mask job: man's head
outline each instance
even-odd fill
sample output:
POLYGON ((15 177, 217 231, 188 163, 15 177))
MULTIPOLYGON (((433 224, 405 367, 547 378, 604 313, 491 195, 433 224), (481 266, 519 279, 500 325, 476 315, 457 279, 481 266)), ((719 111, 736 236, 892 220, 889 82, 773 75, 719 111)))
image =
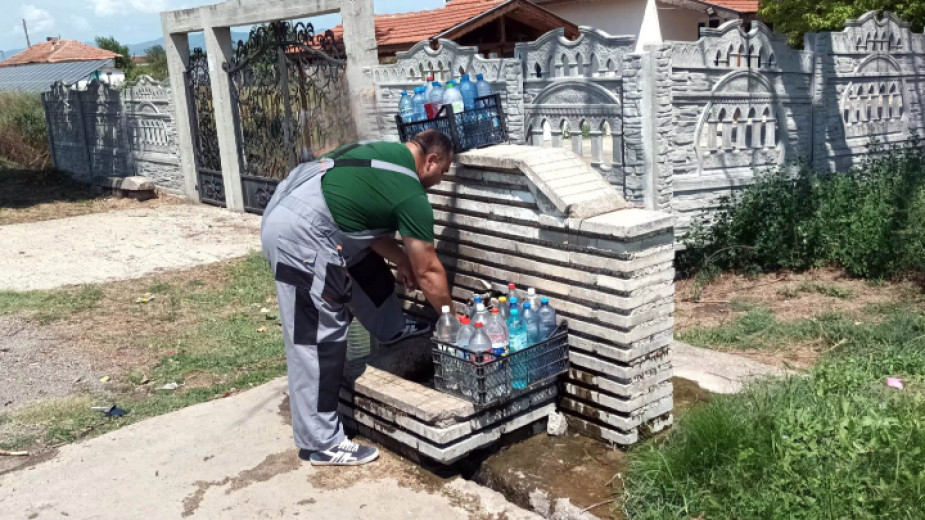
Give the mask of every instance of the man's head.
POLYGON ((416 170, 423 187, 429 188, 441 182, 444 175, 448 170, 454 158, 453 146, 451 141, 446 135, 435 129, 429 129, 417 134, 407 143, 415 159, 416 170))

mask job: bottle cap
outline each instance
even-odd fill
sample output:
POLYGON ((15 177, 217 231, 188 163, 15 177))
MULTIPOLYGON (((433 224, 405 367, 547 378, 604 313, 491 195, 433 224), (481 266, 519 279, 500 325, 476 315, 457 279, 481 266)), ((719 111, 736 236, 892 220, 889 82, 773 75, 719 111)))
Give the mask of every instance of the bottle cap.
POLYGON ((483 328, 483 323, 481 322, 476 322, 474 325, 475 328, 483 328))
POLYGON ((402 90, 401 93, 402 96, 406 96, 407 95, 407 91, 406 90, 402 90))
POLYGON ((446 314, 450 312, 450 306, 446 305, 445 305, 441 307, 441 312, 444 314, 446 314))
POLYGON ((503 296, 502 296, 498 298, 498 301, 501 303, 505 303, 507 302, 507 298, 503 296))
POLYGON ((434 77, 432 76, 428 76, 426 79, 426 81, 434 81, 434 77))
POLYGON ((509 283, 508 286, 509 289, 512 290, 516 289, 516 284, 512 283, 509 283))
POLYGON ((518 316, 519 314, 519 309, 515 308, 511 309, 511 315, 514 316, 518 316))
POLYGON ((542 297, 540 301, 541 301, 542 304, 548 304, 549 302, 549 298, 547 297, 542 297))
POLYGON ((475 75, 478 80, 482 80, 484 79, 484 75, 482 73, 479 73, 475 75))
POLYGON ((526 309, 528 309, 532 307, 530 303, 531 302, 526 302, 523 304, 523 308, 526 309))
POLYGON ((436 87, 440 87, 441 85, 439 81, 433 81, 432 84, 432 86, 436 87))
POLYGON ((482 303, 480 302, 476 304, 476 309, 479 313, 480 312, 485 310, 485 305, 482 303))
POLYGON ((470 323, 470 318, 465 316, 462 316, 460 319, 460 323, 464 325, 469 325, 470 323))
POLYGON ((453 87, 455 86, 455 82, 451 81, 448 81, 446 84, 448 88, 453 87))
POLYGON ((536 292, 535 288, 531 288, 533 287, 529 288, 528 289, 528 295, 533 296, 537 295, 536 294, 536 292))
POLYGON ((476 303, 480 303, 483 301, 481 296, 477 295, 476 294, 473 298, 473 302, 476 303))
POLYGON ((497 308, 493 308, 491 311, 492 314, 499 314, 500 312, 501 311, 497 308))
POLYGON ((464 74, 461 76, 461 80, 469 80, 470 77, 469 74, 464 74))
POLYGON ((518 303, 519 299, 515 296, 511 296, 509 300, 512 305, 518 303))

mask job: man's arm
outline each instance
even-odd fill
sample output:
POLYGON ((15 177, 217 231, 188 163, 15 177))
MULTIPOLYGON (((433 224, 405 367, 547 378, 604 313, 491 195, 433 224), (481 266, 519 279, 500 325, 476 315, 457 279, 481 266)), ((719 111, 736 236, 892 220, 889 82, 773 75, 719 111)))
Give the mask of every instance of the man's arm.
POLYGON ((392 237, 381 237, 374 240, 370 246, 372 250, 395 265, 398 275, 398 281, 402 284, 409 290, 414 290, 418 288, 417 281, 410 263, 408 255, 397 244, 392 237))
POLYGON ((439 312, 444 304, 453 307, 445 270, 436 253, 433 243, 409 237, 403 237, 403 243, 419 286, 430 304, 439 312))

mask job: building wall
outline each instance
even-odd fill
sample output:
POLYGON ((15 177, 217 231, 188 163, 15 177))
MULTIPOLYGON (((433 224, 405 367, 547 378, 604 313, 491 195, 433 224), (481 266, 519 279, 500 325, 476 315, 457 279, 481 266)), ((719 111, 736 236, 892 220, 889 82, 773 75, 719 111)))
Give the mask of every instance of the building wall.
POLYGON ((55 166, 80 181, 91 184, 101 177, 124 177, 138 175, 149 177, 162 189, 176 193, 182 192, 184 183, 179 166, 179 155, 169 87, 144 77, 136 84, 124 90, 117 90, 104 83, 92 81, 85 90, 68 87, 60 83, 55 84, 50 91, 43 94, 51 148, 55 166))

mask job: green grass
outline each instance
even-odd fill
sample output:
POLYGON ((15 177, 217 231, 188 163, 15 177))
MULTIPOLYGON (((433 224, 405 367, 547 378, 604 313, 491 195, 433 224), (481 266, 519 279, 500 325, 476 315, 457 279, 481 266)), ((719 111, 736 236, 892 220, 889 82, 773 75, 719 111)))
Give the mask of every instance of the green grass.
POLYGON ((45 324, 59 320, 67 316, 96 307, 102 297, 102 291, 96 286, 86 285, 73 289, 19 292, 11 291, 0 291, 0 315, 25 313, 31 315, 39 322, 45 324))
MULTIPOLYGON (((258 311, 275 292, 272 276, 263 257, 256 253, 230 267, 230 280, 219 289, 203 290, 201 281, 188 288, 156 281, 148 287, 149 291, 177 302, 176 309, 183 303, 190 303, 191 311, 199 316, 194 326, 178 334, 157 338, 150 347, 160 352, 175 352, 162 356, 153 366, 132 370, 123 380, 110 383, 112 395, 82 395, 36 403, 10 414, 5 420, 7 431, 12 421, 27 429, 38 427, 45 431, 41 441, 51 444, 73 441, 88 428, 93 428, 86 435, 97 435, 149 417, 173 411, 220 396, 229 391, 244 389, 264 383, 284 374, 286 369, 282 337, 275 314, 269 318, 258 311), (119 419, 103 419, 101 413, 90 410, 90 406, 114 403, 131 413, 119 419), (174 391, 152 390, 172 381, 184 385, 174 391), (139 388, 144 378, 151 380, 143 388, 139 388)), ((49 319, 91 308, 98 303, 101 291, 93 286, 73 291, 47 291, 24 293, 0 293, 0 313, 34 311, 49 319)), ((11 440, 4 435, 0 443, 15 443, 19 448, 29 441, 26 437, 11 440)), ((175 304, 171 303, 165 316, 169 316, 175 304)))
MULTIPOLYGON (((813 324, 779 324, 760 311, 736 324, 743 334, 766 328, 770 334, 785 335, 799 333, 820 335, 830 347, 838 345, 805 376, 756 383, 737 396, 716 396, 711 402, 687 414, 663 441, 634 449, 627 483, 626 510, 633 519, 697 518, 722 519, 832 519, 925 518, 925 391, 925 317, 913 305, 891 309, 879 322, 856 325, 838 316, 813 324), (886 377, 903 377, 905 390, 899 391, 885 387, 886 377)), ((741 338, 730 334, 722 339, 741 338)))

